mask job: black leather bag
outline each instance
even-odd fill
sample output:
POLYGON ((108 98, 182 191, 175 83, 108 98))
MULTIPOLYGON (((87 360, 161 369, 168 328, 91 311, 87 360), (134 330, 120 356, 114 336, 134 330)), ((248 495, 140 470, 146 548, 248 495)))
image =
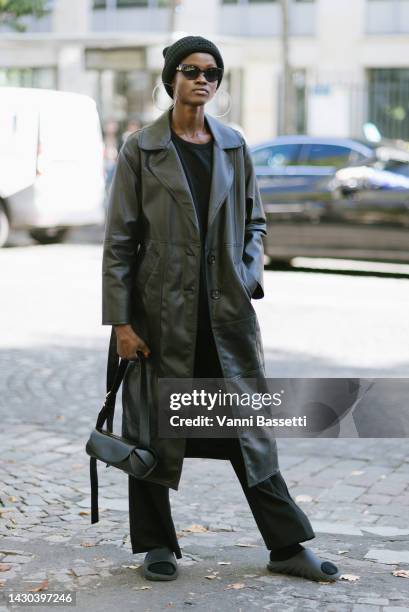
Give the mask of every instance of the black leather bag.
MULTIPOLYGON (((116 398, 117 393, 128 365, 129 361, 124 359, 119 360, 116 348, 116 336, 114 327, 112 327, 108 356, 107 373, 107 392, 104 404, 98 415, 96 425, 90 436, 85 448, 90 458, 91 504, 91 524, 99 522, 97 460, 106 463, 106 467, 113 466, 138 479, 144 479, 153 471, 157 464, 157 455, 150 446, 149 414, 145 410, 141 416, 138 444, 112 433, 116 398), (106 421, 106 430, 102 429, 106 421)), ((140 368, 145 368, 145 358, 142 353, 138 352, 140 368)))

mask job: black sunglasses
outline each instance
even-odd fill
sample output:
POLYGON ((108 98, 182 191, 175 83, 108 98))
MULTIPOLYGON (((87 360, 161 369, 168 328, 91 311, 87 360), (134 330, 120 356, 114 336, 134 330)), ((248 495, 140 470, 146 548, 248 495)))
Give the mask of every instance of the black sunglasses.
POLYGON ((190 80, 195 80, 202 72, 208 82, 213 82, 218 81, 221 77, 223 73, 222 69, 218 67, 210 67, 203 70, 199 67, 195 65, 187 64, 180 64, 176 69, 176 71, 180 71, 186 78, 190 80))

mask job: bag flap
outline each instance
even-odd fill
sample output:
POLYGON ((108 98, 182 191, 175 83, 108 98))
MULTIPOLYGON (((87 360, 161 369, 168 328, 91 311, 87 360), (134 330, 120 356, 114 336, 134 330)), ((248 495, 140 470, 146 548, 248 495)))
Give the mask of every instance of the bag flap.
POLYGON ((86 445, 86 453, 106 463, 119 463, 122 461, 126 460, 136 447, 135 444, 125 441, 117 436, 94 429, 86 445))
POLYGON ((151 468, 157 464, 157 460, 156 455, 151 451, 152 450, 139 448, 135 450, 135 453, 140 461, 148 468, 151 468))

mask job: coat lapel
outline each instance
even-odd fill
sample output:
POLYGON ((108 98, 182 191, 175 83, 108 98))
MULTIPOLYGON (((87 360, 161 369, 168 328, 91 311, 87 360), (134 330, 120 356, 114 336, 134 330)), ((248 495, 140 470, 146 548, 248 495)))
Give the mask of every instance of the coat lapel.
POLYGON ((228 154, 225 150, 220 148, 215 140, 213 148, 213 159, 212 178, 208 214, 208 231, 220 207, 224 201, 231 187, 233 179, 233 166, 228 154))
MULTIPOLYGON (((153 152, 149 157, 149 166, 152 172, 163 185, 178 204, 183 207, 190 220, 195 231, 200 239, 200 229, 190 188, 183 167, 176 149, 171 139, 170 122, 170 111, 167 110, 152 123, 142 128, 139 140, 139 146, 143 149, 153 152)), ((234 176, 234 170, 227 149, 241 147, 244 141, 238 132, 220 122, 215 118, 205 113, 209 127, 214 139, 212 177, 209 202, 208 221, 208 230, 214 220, 231 187, 234 176)))
POLYGON ((200 241, 200 228, 189 184, 177 151, 172 141, 170 141, 169 146, 164 150, 152 155, 149 164, 151 170, 156 177, 163 185, 178 204, 182 206, 190 221, 194 230, 198 235, 198 241, 200 241))

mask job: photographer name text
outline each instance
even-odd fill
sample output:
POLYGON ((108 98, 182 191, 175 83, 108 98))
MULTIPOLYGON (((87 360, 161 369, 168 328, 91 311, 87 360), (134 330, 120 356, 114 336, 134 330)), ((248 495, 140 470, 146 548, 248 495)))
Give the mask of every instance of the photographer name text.
POLYGON ((217 415, 214 417, 199 415, 192 418, 186 417, 182 417, 178 415, 172 415, 169 420, 171 427, 215 427, 223 427, 307 427, 306 416, 296 416, 285 418, 271 418, 260 415, 253 415, 246 417, 228 418, 230 417, 217 415))

